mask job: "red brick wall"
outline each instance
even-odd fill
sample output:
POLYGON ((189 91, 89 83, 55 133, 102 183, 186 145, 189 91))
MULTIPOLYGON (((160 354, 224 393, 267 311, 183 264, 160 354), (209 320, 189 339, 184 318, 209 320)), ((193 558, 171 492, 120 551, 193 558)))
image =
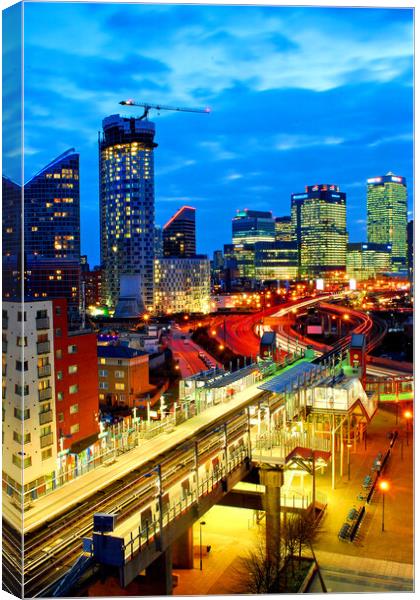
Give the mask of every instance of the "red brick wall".
POLYGON ((64 442, 64 449, 68 448, 73 444, 98 432, 99 428, 97 417, 99 408, 98 393, 97 348, 96 337, 95 333, 69 334, 67 319, 67 304, 65 299, 53 300, 54 347, 56 404, 57 438, 58 448, 61 434, 70 435, 64 442), (70 414, 70 406, 78 403, 78 413, 70 414), (77 373, 69 374, 68 368, 73 365, 77 365, 77 373), (70 354, 68 350, 70 345, 74 345, 78 348, 75 354, 70 354), (71 426, 79 423, 79 431, 71 434, 71 426), (73 384, 78 386, 77 392, 70 394, 69 389, 73 384), (59 416, 62 412, 64 420, 60 422, 59 416), (57 350, 61 350, 61 358, 57 356, 57 350), (63 393, 63 399, 59 400, 59 392, 63 393), (59 328, 62 336, 57 335, 59 328), (57 308, 61 310, 57 315, 57 308), (61 379, 58 378, 61 372, 61 379))

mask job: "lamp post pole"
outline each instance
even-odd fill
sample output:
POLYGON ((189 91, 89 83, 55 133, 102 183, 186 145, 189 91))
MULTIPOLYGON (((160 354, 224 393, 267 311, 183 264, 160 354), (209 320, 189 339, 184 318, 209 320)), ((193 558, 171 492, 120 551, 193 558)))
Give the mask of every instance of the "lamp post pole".
POLYGON ((200 549, 200 571, 202 571, 202 525, 203 527, 206 523, 205 521, 201 521, 199 525, 200 527, 199 531, 200 549))

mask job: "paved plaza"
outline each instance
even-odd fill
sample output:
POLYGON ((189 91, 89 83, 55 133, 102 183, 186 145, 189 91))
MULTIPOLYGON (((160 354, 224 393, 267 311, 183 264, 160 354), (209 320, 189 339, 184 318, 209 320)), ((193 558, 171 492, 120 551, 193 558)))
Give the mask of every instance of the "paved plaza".
MULTIPOLYGON (((314 548, 329 591, 408 591, 412 589, 413 573, 413 507, 413 440, 411 430, 407 439, 405 419, 396 423, 395 406, 379 409, 369 426, 366 450, 363 444, 351 449, 350 460, 350 482, 346 462, 341 477, 337 464, 336 489, 332 491, 330 467, 324 474, 317 473, 317 489, 326 495, 328 504, 326 512, 322 521, 320 538, 314 548), (382 533, 382 492, 376 491, 370 504, 366 506, 366 514, 355 542, 350 543, 339 541, 337 534, 349 511, 353 506, 357 508, 364 503, 357 499, 364 477, 371 472, 372 461, 380 451, 383 455, 389 446, 387 433, 398 429, 399 434, 383 475, 391 484, 385 498, 384 529, 382 533)), ((199 571, 199 525, 194 526, 195 566, 194 570, 174 570, 178 577, 178 584, 174 589, 174 595, 221 594, 238 593, 242 590, 241 557, 258 544, 258 540, 265 532, 265 520, 257 525, 254 511, 220 506, 215 506, 202 518, 207 524, 202 527, 203 543, 203 570, 199 571), (208 545, 212 546, 210 552, 205 551, 208 545)), ((320 591, 315 582, 312 592, 320 591)), ((311 484, 309 476, 305 485, 309 488, 311 484)))

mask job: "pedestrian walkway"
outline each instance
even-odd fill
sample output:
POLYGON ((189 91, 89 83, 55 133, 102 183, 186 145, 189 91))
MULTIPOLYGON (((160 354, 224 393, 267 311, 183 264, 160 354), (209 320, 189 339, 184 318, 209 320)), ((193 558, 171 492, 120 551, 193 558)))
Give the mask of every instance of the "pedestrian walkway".
MULTIPOLYGON (((322 521, 319 539, 314 547, 321 569, 332 591, 409 591, 413 589, 413 545, 414 539, 413 502, 413 442, 411 433, 406 437, 405 422, 396 424, 395 408, 389 406, 378 411, 369 426, 366 450, 362 443, 350 451, 350 481, 346 464, 341 477, 337 463, 336 490, 331 490, 331 465, 323 474, 317 470, 316 482, 317 490, 326 495, 328 504, 326 513, 322 521), (340 541, 337 534, 349 511, 354 506, 359 507, 364 502, 356 500, 364 477, 370 473, 373 460, 379 452, 385 453, 389 445, 388 433, 395 430, 400 431, 383 475, 389 482, 390 488, 385 498, 384 529, 382 533, 382 492, 376 491, 370 504, 366 506, 366 514, 355 542, 349 543, 340 541)), ((195 568, 191 570, 175 570, 179 577, 178 585, 174 590, 175 595, 233 594, 242 592, 241 558, 256 547, 265 530, 265 520, 258 526, 255 521, 255 514, 251 510, 214 506, 203 518, 207 525, 203 527, 203 545, 211 544, 211 552, 203 554, 203 571, 199 570, 199 557, 195 556, 195 568)), ((304 476, 304 487, 311 487, 311 477, 304 476)), ((198 549, 198 527, 194 528, 195 543, 198 549)))

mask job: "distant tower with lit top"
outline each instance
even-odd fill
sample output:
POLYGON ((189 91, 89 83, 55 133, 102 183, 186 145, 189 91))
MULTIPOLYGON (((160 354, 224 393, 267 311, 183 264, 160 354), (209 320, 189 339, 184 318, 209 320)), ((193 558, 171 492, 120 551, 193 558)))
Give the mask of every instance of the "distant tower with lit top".
POLYGON ((163 227, 163 255, 167 257, 179 257, 184 258, 196 256, 196 208, 188 206, 182 206, 163 227))
POLYGON ((111 115, 103 120, 103 132, 99 139, 100 199, 100 230, 101 260, 103 271, 102 294, 104 303, 114 309, 118 300, 121 275, 140 275, 141 296, 146 308, 153 308, 153 274, 155 217, 154 200, 154 148, 158 145, 154 142, 155 124, 146 119, 122 117, 118 115, 111 115))
POLYGON ((392 248, 391 253, 392 268, 393 272, 405 271, 407 267, 407 192, 406 179, 389 172, 386 176, 374 177, 367 180, 367 228, 368 242, 383 244, 391 244, 392 248))

